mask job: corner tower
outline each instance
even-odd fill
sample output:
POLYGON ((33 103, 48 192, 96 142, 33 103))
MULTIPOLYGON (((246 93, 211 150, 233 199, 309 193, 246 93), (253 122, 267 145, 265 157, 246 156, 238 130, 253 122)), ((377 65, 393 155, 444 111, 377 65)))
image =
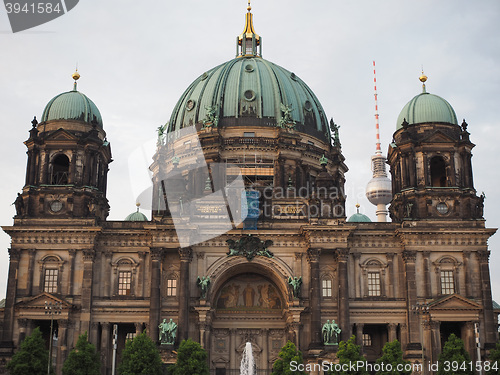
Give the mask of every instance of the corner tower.
POLYGON ((107 217, 109 209, 106 193, 108 165, 112 161, 110 145, 106 137, 100 112, 94 103, 85 95, 77 90, 77 80, 81 77, 76 71, 72 76, 74 80, 73 90, 59 94, 49 101, 43 112, 40 124, 35 118, 32 122, 29 139, 24 142, 27 147, 28 158, 25 185, 22 192, 16 200, 17 218, 46 218, 59 219, 76 217, 85 218, 94 218, 103 220, 107 217))
POLYGON ((475 146, 470 140, 465 119, 459 127, 454 109, 445 99, 427 92, 425 84, 427 77, 422 73, 420 80, 422 84, 422 92, 407 103, 398 117, 397 128, 388 152, 388 162, 391 168, 393 200, 390 209, 392 220, 398 222, 407 219, 438 219, 449 220, 482 219, 484 196, 477 197, 473 184, 471 157, 471 150, 475 146))

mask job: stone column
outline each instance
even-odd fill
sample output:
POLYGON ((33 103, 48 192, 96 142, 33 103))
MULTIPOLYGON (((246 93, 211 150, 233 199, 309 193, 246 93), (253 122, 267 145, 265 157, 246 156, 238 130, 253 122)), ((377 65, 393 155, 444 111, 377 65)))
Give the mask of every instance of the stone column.
POLYGON ((354 281, 355 279, 355 296, 356 298, 360 298, 363 296, 363 292, 362 287, 363 281, 362 277, 363 277, 362 273, 360 270, 360 265, 359 260, 360 262, 361 253, 357 252, 353 253, 352 253, 354 269, 353 276, 354 281))
MULTIPOLYGON (((269 329, 263 329, 261 330, 262 340, 262 348, 263 360, 264 368, 267 369, 269 368, 269 329)), ((299 346, 297 346, 297 349, 299 349, 299 346)))
POLYGON ((62 320, 58 320, 58 341, 56 371, 57 375, 61 373, 63 364, 66 359, 68 355, 67 336, 67 332, 69 321, 64 319, 60 319, 62 320))
POLYGON ((95 255, 95 249, 88 249, 83 251, 83 270, 82 293, 81 315, 80 316, 81 323, 80 327, 81 333, 90 330, 92 303, 93 279, 93 270, 95 255))
POLYGON ((363 334, 364 324, 362 323, 356 323, 355 328, 356 326, 356 344, 360 346, 362 351, 363 347, 363 334))
POLYGON ((402 323, 401 325, 400 323, 400 332, 401 346, 403 351, 404 351, 408 344, 408 332, 407 325, 406 323, 402 323))
POLYGON ((135 332, 136 336, 137 336, 143 332, 143 323, 141 322, 136 322, 135 324, 134 322, 135 328, 135 332))
POLYGON ((320 282, 320 273, 319 264, 321 249, 311 248, 307 250, 308 259, 310 266, 310 299, 311 321, 311 340, 309 346, 311 348, 317 348, 322 346, 321 325, 321 319, 320 282))
POLYGON ((19 345, 23 342, 25 337, 26 337, 27 333, 28 319, 26 319, 20 318, 22 319, 18 319, 19 335, 19 345))
POLYGON ((13 337, 14 315, 14 305, 16 300, 17 284, 17 278, 19 265, 20 255, 20 251, 16 249, 9 249, 10 262, 9 265, 8 282, 4 312, 3 329, 3 341, 12 341, 13 337))
POLYGON ((236 363, 236 341, 235 343, 236 337, 236 330, 234 329, 230 329, 229 332, 230 341, 229 346, 229 359, 230 363, 229 365, 230 369, 232 369, 239 368, 239 364, 236 363))
POLYGON ((347 341, 351 335, 350 329, 349 298, 348 271, 348 265, 349 249, 337 249, 338 272, 339 282, 338 314, 339 324, 341 331, 341 341, 347 341))
POLYGON ((441 340, 440 327, 440 323, 441 322, 432 320, 430 323, 431 324, 431 328, 432 350, 432 357, 430 358, 433 363, 437 362, 439 357, 439 355, 441 352, 441 340))
POLYGON ((423 334, 422 343, 425 361, 426 364, 432 361, 433 348, 432 345, 432 326, 429 314, 424 314, 420 317, 422 318, 423 334))
POLYGON ((465 285, 466 297, 469 298, 473 298, 472 287, 472 280, 470 266, 470 256, 471 252, 469 251, 464 251, 463 254, 464 268, 465 274, 464 272, 465 280, 465 285))
POLYGON ((102 329, 101 334, 101 348, 100 352, 101 354, 102 374, 109 374, 110 370, 110 363, 109 358, 112 351, 111 338, 111 324, 108 322, 104 322, 100 324, 102 329))
POLYGON ((144 284, 145 266, 146 268, 145 260, 146 252, 140 251, 138 254, 140 259, 139 266, 139 271, 137 281, 137 288, 136 295, 139 297, 144 297, 144 284))
POLYGON ((149 336, 155 342, 159 341, 158 330, 158 326, 160 322, 161 296, 160 297, 161 279, 161 263, 164 253, 163 248, 151 248, 150 251, 151 265, 150 270, 151 268, 150 303, 149 336))
POLYGON ((89 341, 93 344, 94 344, 96 348, 99 348, 98 341, 98 335, 99 323, 97 322, 92 322, 91 325, 91 329, 89 335, 89 341))
POLYGON ((190 278, 190 274, 189 269, 192 258, 192 250, 189 248, 179 248, 180 264, 180 272, 179 295, 179 319, 178 328, 179 334, 179 341, 188 339, 189 327, 189 312, 190 286, 189 282, 190 278))
POLYGON ((394 279, 394 258, 395 254, 393 253, 388 253, 387 252, 386 257, 388 264, 388 272, 389 284, 387 288, 385 288, 387 294, 389 298, 396 298, 396 295, 395 286, 397 283, 397 279, 394 279))
POLYGON ((416 260, 416 251, 409 251, 405 250, 403 253, 403 257, 406 277, 406 293, 408 324, 408 334, 409 344, 417 344, 418 348, 421 347, 420 338, 419 315, 413 313, 412 307, 416 305, 417 299, 416 274, 416 268, 415 264, 416 260))
POLYGON ((112 252, 110 251, 105 251, 102 255, 104 270, 104 274, 102 280, 103 280, 104 288, 104 297, 110 297, 112 294, 111 280, 112 276, 111 262, 112 260, 112 252))
POLYGON ((424 251, 423 254, 424 275, 424 284, 425 296, 426 298, 430 298, 432 297, 431 288, 431 279, 430 262, 429 258, 430 252, 428 251, 424 251))
POLYGON ((388 341, 391 342, 397 339, 397 328, 398 324, 396 323, 389 323, 388 325, 387 323, 388 335, 388 341))
POLYGON ((75 264, 76 250, 72 249, 70 249, 69 251, 68 249, 69 259, 69 266, 68 279, 67 292, 66 292, 68 296, 73 296, 74 290, 73 291, 74 285, 74 272, 75 264))
POLYGON ((36 250, 34 249, 30 249, 28 250, 29 256, 29 265, 27 277, 27 285, 26 294, 27 296, 31 296, 33 292, 33 274, 35 270, 35 260, 36 250))
POLYGON ((492 298, 489 265, 489 259, 490 251, 486 250, 477 251, 478 260, 479 260, 481 284, 482 298, 484 322, 485 335, 484 342, 486 346, 495 344, 497 340, 497 331, 494 322, 494 316, 492 304, 492 298))
POLYGON ((49 171, 49 152, 44 148, 40 156, 40 159, 43 159, 43 162, 41 170, 40 183, 43 184, 50 184, 51 182, 48 175, 49 171))

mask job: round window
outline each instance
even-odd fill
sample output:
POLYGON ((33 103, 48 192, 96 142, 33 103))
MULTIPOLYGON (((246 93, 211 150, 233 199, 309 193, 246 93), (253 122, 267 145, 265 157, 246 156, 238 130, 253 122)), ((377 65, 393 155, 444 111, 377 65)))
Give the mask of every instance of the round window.
POLYGON ((248 101, 253 101, 255 98, 255 92, 251 90, 248 90, 244 92, 244 98, 248 101))
POLYGON ((439 214, 443 215, 448 213, 449 209, 447 204, 443 202, 441 202, 436 205, 436 208, 439 214))
POLYGON ((186 108, 189 112, 190 111, 195 107, 195 101, 193 100, 188 100, 186 104, 186 108))
POLYGON ((63 207, 62 201, 56 200, 52 202, 50 206, 51 211, 56 212, 60 212, 63 207))
POLYGON ((245 67, 245 71, 247 72, 251 72, 254 71, 254 67, 250 64, 247 64, 245 67))

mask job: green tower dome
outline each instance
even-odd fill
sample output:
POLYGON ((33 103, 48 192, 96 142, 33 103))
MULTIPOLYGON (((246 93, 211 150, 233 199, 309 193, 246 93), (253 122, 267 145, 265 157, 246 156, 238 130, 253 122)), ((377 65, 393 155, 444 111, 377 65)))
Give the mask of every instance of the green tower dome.
POLYGON ((358 213, 353 214, 347 221, 350 222, 371 222, 371 219, 367 216, 358 212, 358 213))
POLYGON ((124 221, 128 221, 141 222, 148 221, 148 219, 143 213, 139 212, 139 208, 140 204, 136 204, 137 208, 137 211, 130 214, 124 219, 124 221))
POLYGON ((77 71, 73 75, 73 79, 75 79, 74 87, 72 91, 65 92, 58 95, 51 99, 45 108, 42 115, 41 122, 64 120, 73 120, 85 122, 91 124, 95 121, 97 125, 102 128, 103 126, 101 115, 96 105, 85 95, 77 90, 77 85, 76 80, 81 78, 77 71))
POLYGON ((330 135, 326 115, 318 99, 309 87, 298 77, 293 73, 259 56, 252 55, 235 58, 208 71, 197 78, 185 91, 175 107, 170 120, 168 132, 202 123, 210 111, 214 111, 218 119, 218 126, 268 126, 273 127, 285 119, 289 122, 295 122, 295 129, 300 132, 308 134, 329 143, 330 135))
MULTIPOLYGON (((425 84, 423 84, 423 92, 411 99, 403 108, 398 117, 396 130, 402 129, 402 124, 405 120, 409 125, 425 123, 445 123, 458 125, 456 114, 451 105, 444 99, 438 96, 426 92, 425 84)), ((423 75, 419 78, 423 82, 427 81, 427 76, 423 75)))

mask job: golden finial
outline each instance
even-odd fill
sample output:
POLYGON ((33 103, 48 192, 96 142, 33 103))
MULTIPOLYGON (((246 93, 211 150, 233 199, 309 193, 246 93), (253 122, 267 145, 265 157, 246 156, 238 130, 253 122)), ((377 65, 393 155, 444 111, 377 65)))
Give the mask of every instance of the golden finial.
POLYGON ((357 210, 357 211, 358 215, 359 213, 360 204, 358 203, 357 202, 355 206, 357 210))
POLYGON ((78 70, 77 67, 75 71, 72 75, 73 80, 74 78, 74 84, 73 91, 77 91, 77 81, 80 77, 80 73, 79 75, 78 70))
POLYGON ((248 7, 247 8, 248 12, 250 12, 252 8, 251 7, 251 2, 252 1, 248 0, 248 7))
POLYGON ((72 77, 75 81, 75 82, 80 78, 80 74, 79 74, 77 69, 76 69, 72 76, 72 77))
POLYGON ((423 66, 422 68, 422 73, 420 77, 419 78, 419 79, 422 83, 423 94, 424 93, 426 92, 426 88, 425 83, 426 82, 428 78, 424 73, 423 66))
POLYGON ((139 212, 139 208, 141 204, 139 203, 141 202, 137 202, 136 204, 137 210, 137 212, 139 212))

